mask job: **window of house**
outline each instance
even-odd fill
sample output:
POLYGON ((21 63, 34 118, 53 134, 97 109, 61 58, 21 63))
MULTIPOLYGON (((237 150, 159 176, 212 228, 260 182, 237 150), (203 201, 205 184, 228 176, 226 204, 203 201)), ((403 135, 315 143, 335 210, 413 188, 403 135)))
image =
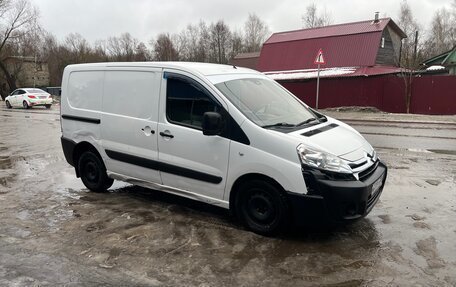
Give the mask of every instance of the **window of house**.
POLYGON ((206 90, 197 83, 191 80, 169 77, 167 80, 167 96, 166 111, 168 120, 171 122, 187 126, 194 128, 201 129, 202 127, 203 114, 210 111, 215 112, 220 112, 220 105, 216 103, 206 90))

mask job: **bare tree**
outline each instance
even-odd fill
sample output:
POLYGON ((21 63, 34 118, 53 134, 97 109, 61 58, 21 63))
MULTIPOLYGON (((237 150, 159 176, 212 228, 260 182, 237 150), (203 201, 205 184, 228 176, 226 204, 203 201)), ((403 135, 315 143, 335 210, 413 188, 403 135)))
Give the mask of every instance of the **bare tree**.
POLYGON ((197 53, 197 57, 198 61, 205 62, 210 62, 209 49, 210 51, 210 36, 209 29, 207 25, 204 21, 201 20, 198 26, 199 26, 199 35, 197 53))
POLYGON ((175 61, 179 60, 179 56, 174 44, 171 39, 171 36, 168 34, 161 34, 157 37, 157 41, 152 41, 152 44, 154 48, 155 59, 159 61, 175 61))
POLYGON ((229 28, 221 19, 215 24, 210 25, 210 38, 211 44, 210 44, 212 52, 211 55, 212 55, 211 60, 213 62, 224 64, 228 63, 229 54, 230 50, 231 38, 231 33, 229 28))
POLYGON ((244 43, 242 35, 240 31, 236 31, 232 33, 231 42, 231 51, 229 57, 229 59, 231 59, 235 57, 236 55, 244 50, 244 43))
POLYGON ((140 43, 140 41, 132 36, 130 33, 124 33, 117 37, 109 37, 107 41, 107 50, 110 57, 112 61, 134 61, 136 57, 136 51, 140 43))
POLYGON ((16 50, 12 48, 14 41, 17 46, 18 41, 25 39, 25 35, 30 34, 36 29, 38 14, 37 10, 32 6, 28 0, 19 0, 15 1, 5 0, 0 0, 0 72, 2 72, 11 91, 17 88, 16 83, 16 76, 8 70, 5 60, 9 57, 14 56, 16 50))
POLYGON ((434 15, 431 26, 430 36, 426 42, 426 48, 428 57, 443 53, 453 48, 456 43, 456 30, 455 26, 456 22, 454 14, 444 8, 440 8, 434 15))
POLYGON ((412 10, 407 0, 403 0, 401 4, 398 24, 407 36, 408 37, 403 40, 399 65, 402 67, 401 76, 404 80, 405 92, 404 90, 406 111, 409 114, 412 95, 412 87, 415 76, 415 71, 419 66, 419 62, 417 56, 419 52, 418 48, 419 46, 420 27, 414 18, 412 10))
POLYGON ((64 47, 69 51, 71 55, 70 59, 72 63, 82 63, 91 62, 92 49, 88 41, 81 35, 77 33, 70 33, 65 39, 64 43, 64 47))
POLYGON ((245 39, 244 48, 245 52, 255 52, 260 51, 263 44, 266 39, 270 34, 269 28, 265 22, 260 19, 257 15, 253 14, 249 14, 248 18, 244 25, 245 39))
POLYGON ((110 61, 110 58, 108 50, 108 41, 106 40, 96 40, 94 44, 93 51, 97 58, 101 61, 105 62, 110 61))
POLYGON ((43 60, 48 63, 49 76, 49 80, 51 85, 60 85, 62 78, 63 69, 64 69, 66 65, 70 64, 70 54, 69 50, 60 46, 57 40, 53 35, 48 33, 49 34, 44 35, 44 41, 45 45, 42 45, 43 60))
POLYGON ((318 9, 316 4, 312 3, 306 7, 306 13, 302 16, 303 24, 303 28, 312 28, 326 26, 332 24, 332 18, 330 14, 326 10, 326 9, 320 14, 318 14, 318 9))
POLYGON ((151 57, 150 53, 146 46, 143 42, 139 42, 135 49, 134 61, 148 61, 152 58, 151 57))
POLYGON ((402 44, 400 65, 403 67, 413 69, 418 65, 415 51, 419 42, 419 38, 415 39, 418 31, 421 30, 419 26, 413 15, 412 9, 408 3, 407 0, 403 0, 401 4, 398 24, 407 36, 408 37, 404 39, 402 44))

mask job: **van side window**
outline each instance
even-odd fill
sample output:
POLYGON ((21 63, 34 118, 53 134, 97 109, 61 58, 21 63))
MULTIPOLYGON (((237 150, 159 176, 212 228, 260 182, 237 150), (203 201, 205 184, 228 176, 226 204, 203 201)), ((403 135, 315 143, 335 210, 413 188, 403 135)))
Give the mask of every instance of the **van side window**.
POLYGON ((175 78, 167 78, 167 96, 166 111, 168 120, 171 122, 199 129, 202 129, 202 124, 203 114, 210 111, 215 112, 220 112, 220 105, 213 100, 202 87, 191 81, 187 81, 175 78))

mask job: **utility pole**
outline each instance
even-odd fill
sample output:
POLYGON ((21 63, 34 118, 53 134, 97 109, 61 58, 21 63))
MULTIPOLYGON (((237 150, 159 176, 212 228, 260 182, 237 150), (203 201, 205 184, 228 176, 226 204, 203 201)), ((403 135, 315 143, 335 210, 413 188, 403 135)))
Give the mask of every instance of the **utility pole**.
POLYGON ((316 109, 318 109, 319 92, 319 88, 320 72, 320 63, 318 63, 317 81, 316 97, 316 109))
POLYGON ((324 58, 322 49, 319 49, 319 50, 315 59, 314 62, 318 67, 317 74, 317 80, 316 99, 316 109, 318 109, 319 95, 319 90, 320 72, 320 67, 322 63, 323 65, 326 63, 324 58))
POLYGON ((415 37, 414 48, 413 62, 414 62, 413 64, 415 67, 417 58, 417 53, 418 37, 418 32, 419 34, 418 29, 415 33, 415 37))

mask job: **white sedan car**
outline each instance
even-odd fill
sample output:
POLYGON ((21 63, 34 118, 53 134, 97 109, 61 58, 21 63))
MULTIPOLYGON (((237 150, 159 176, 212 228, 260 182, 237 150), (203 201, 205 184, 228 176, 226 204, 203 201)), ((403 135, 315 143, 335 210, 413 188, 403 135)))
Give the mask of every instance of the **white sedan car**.
POLYGON ((10 95, 6 97, 5 101, 7 108, 18 107, 22 107, 26 109, 36 106, 45 106, 48 110, 51 106, 53 101, 52 96, 48 93, 40 89, 34 88, 20 88, 22 89, 17 89, 10 94, 10 95))

